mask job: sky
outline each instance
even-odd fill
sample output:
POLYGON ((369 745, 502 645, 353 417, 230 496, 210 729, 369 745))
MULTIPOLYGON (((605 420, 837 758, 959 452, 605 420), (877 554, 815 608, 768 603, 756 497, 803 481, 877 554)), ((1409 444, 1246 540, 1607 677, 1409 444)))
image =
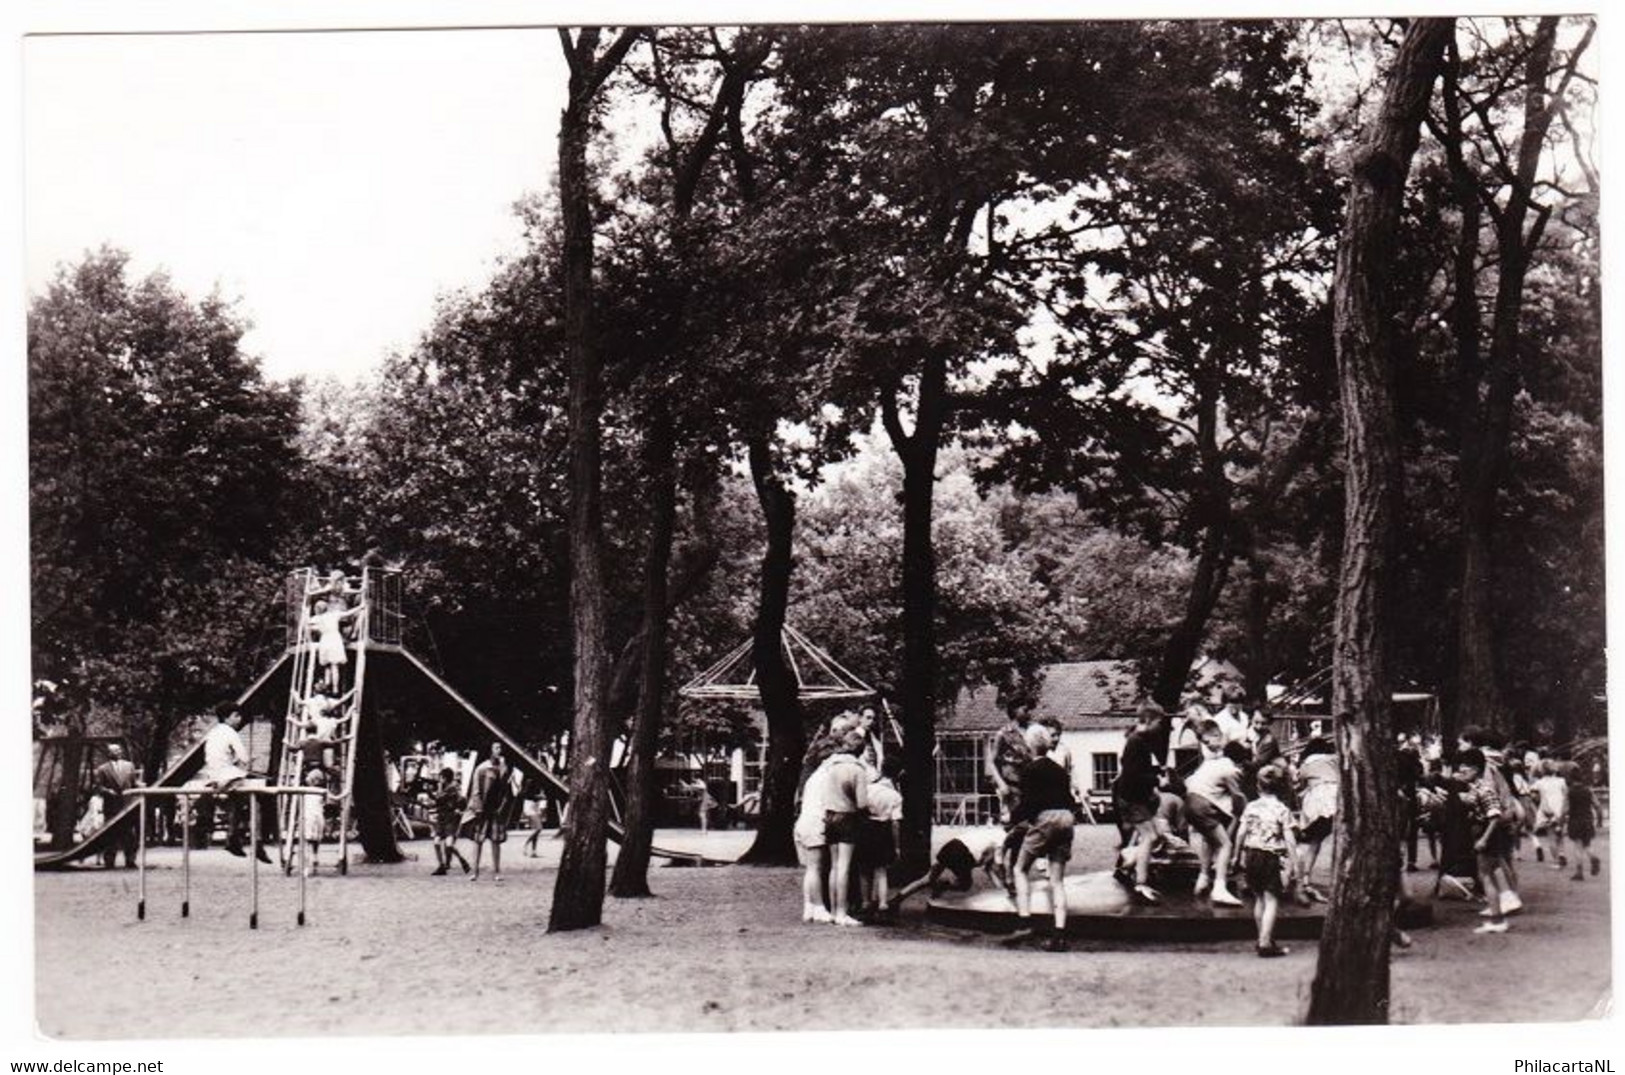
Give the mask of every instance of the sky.
POLYGON ((556 161, 556 133, 566 74, 555 31, 513 30, 28 38, 23 51, 26 286, 32 295, 46 287, 58 268, 106 242, 129 252, 137 275, 162 267, 185 293, 198 298, 218 287, 254 325, 244 343, 273 377, 332 374, 347 381, 367 372, 392 348, 408 348, 431 321, 438 293, 483 283, 500 254, 516 249, 522 233, 511 208, 518 197, 550 186, 556 161))

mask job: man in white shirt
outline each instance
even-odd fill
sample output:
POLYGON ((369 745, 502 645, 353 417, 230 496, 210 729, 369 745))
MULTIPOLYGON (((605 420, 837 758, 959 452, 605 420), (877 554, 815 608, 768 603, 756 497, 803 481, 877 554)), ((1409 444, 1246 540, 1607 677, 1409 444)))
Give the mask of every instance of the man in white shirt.
MULTIPOLYGON (((205 734, 203 747, 204 763, 199 775, 201 780, 222 791, 238 786, 248 777, 249 753, 238 731, 243 722, 242 714, 234 704, 222 703, 216 710, 217 723, 205 734)), ((231 797, 226 851, 240 857, 244 855, 243 845, 247 807, 246 797, 231 797)), ((257 849, 260 861, 269 863, 270 859, 263 846, 257 849)), ((212 810, 202 811, 206 818, 212 816, 212 810)))

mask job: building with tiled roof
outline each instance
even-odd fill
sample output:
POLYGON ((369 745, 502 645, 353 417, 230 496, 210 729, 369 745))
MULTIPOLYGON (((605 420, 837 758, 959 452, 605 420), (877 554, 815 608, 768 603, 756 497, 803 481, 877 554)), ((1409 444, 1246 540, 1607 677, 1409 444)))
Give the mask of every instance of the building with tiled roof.
MULTIPOLYGON (((1108 804, 1124 738, 1133 724, 1135 709, 1146 695, 1139 683, 1139 663, 1125 660, 1062 662, 1046 666, 1033 708, 1034 719, 1056 718, 1062 726, 1062 742, 1071 750, 1077 789, 1096 806, 1108 804)), ((937 725, 936 822, 942 824, 985 824, 997 819, 998 804, 990 778, 986 774, 986 753, 990 739, 1007 720, 1006 704, 995 687, 986 685, 964 688, 939 714, 937 725)), ((1186 693, 1192 698, 1217 703, 1223 693, 1242 684, 1241 672, 1229 661, 1203 656, 1193 666, 1186 693)), ((1176 733, 1184 722, 1176 717, 1176 733)))

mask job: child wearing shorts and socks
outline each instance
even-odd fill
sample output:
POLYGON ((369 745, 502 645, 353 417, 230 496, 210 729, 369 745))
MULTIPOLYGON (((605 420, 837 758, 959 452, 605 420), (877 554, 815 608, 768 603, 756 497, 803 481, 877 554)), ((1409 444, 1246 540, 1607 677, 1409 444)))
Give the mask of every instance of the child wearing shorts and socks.
POLYGON ((432 873, 433 877, 447 875, 453 858, 459 862, 465 875, 470 871, 470 864, 456 847, 456 840, 465 803, 459 788, 455 772, 450 766, 440 769, 439 782, 433 794, 434 825, 433 834, 437 867, 432 873))
POLYGON ((1284 875, 1291 867, 1296 855, 1292 813, 1282 800, 1283 791, 1288 785, 1284 770, 1274 765, 1267 765, 1256 774, 1258 798, 1247 805, 1241 814, 1238 841, 1243 859, 1243 871, 1248 890, 1254 901, 1254 916, 1258 930, 1257 953, 1262 959, 1287 955, 1290 950, 1274 943, 1274 931, 1281 899, 1285 889, 1284 875))
POLYGON ((862 824, 867 816, 869 778, 867 772, 857 755, 863 748, 866 737, 862 731, 853 728, 841 739, 838 751, 827 759, 823 766, 826 770, 824 794, 824 838, 827 844, 830 864, 830 908, 834 924, 841 926, 857 926, 863 924, 851 915, 849 901, 856 847, 862 824))
POLYGON ((1050 900, 1055 931, 1041 942, 1045 951, 1066 951, 1067 898, 1064 886, 1065 868, 1071 856, 1075 821, 1069 775, 1048 753, 1053 745, 1050 730, 1040 724, 1031 724, 1025 733, 1034 756, 1021 775, 1021 808, 1015 820, 1024 824, 1025 833, 1015 867, 1016 901, 1020 927, 1003 942, 1008 946, 1020 945, 1035 936, 1031 913, 1031 868, 1040 859, 1047 859, 1050 900))
POLYGON ((825 904, 823 886, 829 859, 825 825, 826 790, 829 774, 828 758, 824 758, 808 776, 803 785, 801 805, 793 832, 798 855, 804 868, 803 889, 803 922, 828 923, 834 919, 825 904))
POLYGON ((1502 895, 1500 867, 1504 856, 1510 854, 1513 837, 1507 827, 1507 809, 1493 781, 1488 775, 1486 756, 1478 749, 1466 749, 1457 756, 1457 777, 1469 786, 1463 795, 1475 837, 1473 845, 1481 887, 1489 905, 1480 914, 1490 920, 1476 928, 1474 933, 1495 934, 1507 932, 1502 895))

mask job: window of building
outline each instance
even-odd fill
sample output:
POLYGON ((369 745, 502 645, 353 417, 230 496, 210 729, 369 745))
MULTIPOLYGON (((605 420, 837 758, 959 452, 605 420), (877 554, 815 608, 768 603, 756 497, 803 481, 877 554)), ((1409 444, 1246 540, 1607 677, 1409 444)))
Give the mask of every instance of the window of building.
POLYGON ((1092 754, 1092 790, 1102 792, 1109 791, 1118 774, 1119 759, 1117 754, 1096 752, 1092 754))
POLYGON ((982 771, 984 766, 983 745, 980 737, 944 737, 939 740, 936 755, 936 789, 939 794, 974 794, 981 791, 982 771))

